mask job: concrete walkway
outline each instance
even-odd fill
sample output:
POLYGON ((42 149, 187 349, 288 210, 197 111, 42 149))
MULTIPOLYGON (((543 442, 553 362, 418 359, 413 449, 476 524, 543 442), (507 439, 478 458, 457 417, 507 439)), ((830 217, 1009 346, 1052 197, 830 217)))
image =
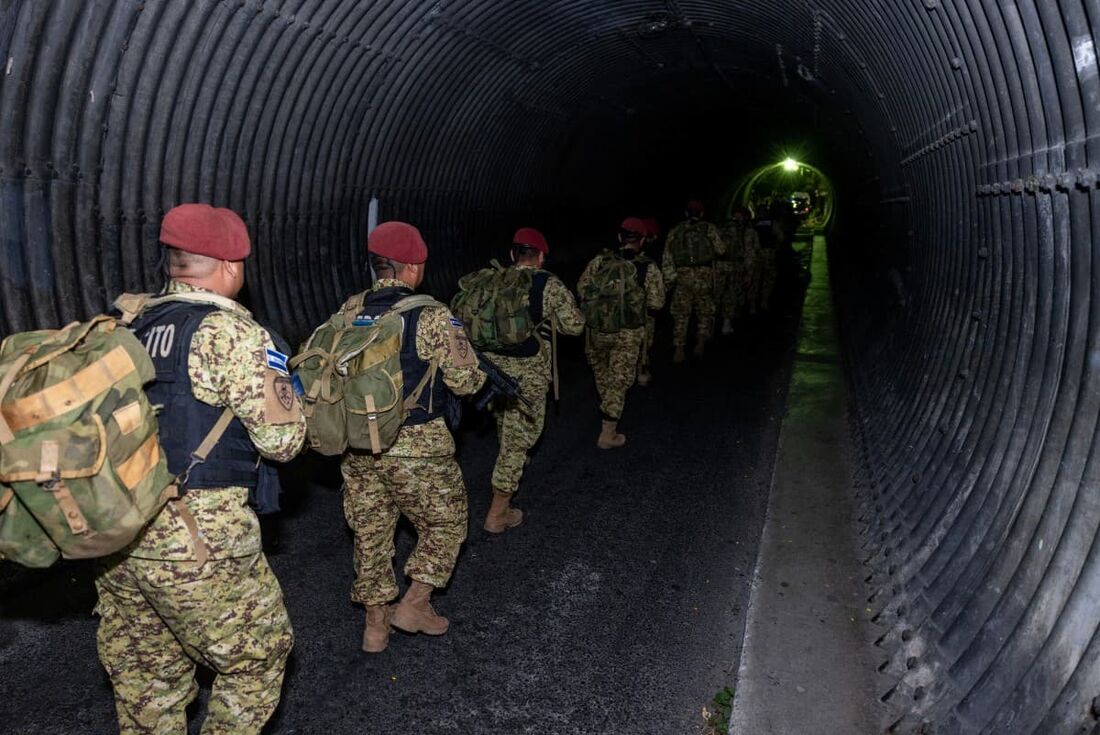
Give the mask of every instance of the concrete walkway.
POLYGON ((848 431, 844 417, 846 398, 823 236, 815 238, 812 266, 813 281, 806 297, 799 341, 770 500, 749 607, 744 647, 735 690, 730 735, 861 735, 882 732, 877 707, 870 624, 854 528, 852 492, 848 461, 848 431))

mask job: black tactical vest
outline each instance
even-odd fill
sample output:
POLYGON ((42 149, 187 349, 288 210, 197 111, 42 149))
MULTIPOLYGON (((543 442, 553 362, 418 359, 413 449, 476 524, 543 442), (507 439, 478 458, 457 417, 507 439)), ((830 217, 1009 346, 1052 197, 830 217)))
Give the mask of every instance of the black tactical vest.
MULTIPOLYGON (((188 367, 192 339, 203 318, 218 308, 213 305, 178 302, 153 307, 137 319, 131 328, 148 352, 156 371, 156 379, 146 389, 150 402, 163 407, 158 417, 160 444, 165 453, 169 471, 178 476, 190 465, 192 452, 199 447, 225 409, 205 404, 194 397, 188 367)), ((244 425, 235 417, 204 463, 195 466, 189 473, 186 486, 181 491, 209 488, 239 487, 254 488, 258 480, 258 454, 244 425)))
MULTIPOLYGON (((418 323, 423 307, 400 314, 404 324, 401 342, 400 358, 404 388, 403 398, 407 400, 428 371, 429 363, 420 358, 416 349, 416 336, 418 323)), ((420 425, 446 415, 452 403, 458 400, 443 381, 442 370, 438 370, 432 381, 422 393, 415 407, 410 410, 404 425, 420 425)), ((403 287, 391 287, 368 293, 365 298, 363 308, 357 318, 376 319, 389 310, 399 301, 414 294, 411 289, 403 287)))

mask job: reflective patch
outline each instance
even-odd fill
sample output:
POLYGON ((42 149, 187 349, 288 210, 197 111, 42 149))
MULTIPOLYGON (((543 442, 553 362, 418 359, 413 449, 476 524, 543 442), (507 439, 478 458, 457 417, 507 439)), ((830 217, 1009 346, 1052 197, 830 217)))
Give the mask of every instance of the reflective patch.
POLYGON ((353 322, 353 326, 360 327, 366 327, 373 326, 376 321, 375 317, 368 315, 358 315, 353 322))
POLYGON ((290 376, 287 363, 288 356, 272 348, 267 348, 266 353, 268 367, 284 375, 290 376))
POLYGON ((451 325, 458 328, 462 328, 463 324, 461 320, 453 316, 449 320, 451 325))

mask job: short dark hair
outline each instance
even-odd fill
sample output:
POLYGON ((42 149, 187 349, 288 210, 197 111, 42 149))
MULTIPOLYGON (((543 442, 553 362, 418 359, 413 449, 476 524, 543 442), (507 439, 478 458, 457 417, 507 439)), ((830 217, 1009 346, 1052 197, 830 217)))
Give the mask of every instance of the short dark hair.
POLYGON ((541 251, 534 247, 517 243, 512 245, 511 252, 516 261, 531 261, 536 260, 541 251))
POLYGON ((371 270, 377 275, 380 271, 389 271, 395 275, 404 270, 404 264, 399 264, 389 258, 373 253, 369 253, 369 262, 371 270))

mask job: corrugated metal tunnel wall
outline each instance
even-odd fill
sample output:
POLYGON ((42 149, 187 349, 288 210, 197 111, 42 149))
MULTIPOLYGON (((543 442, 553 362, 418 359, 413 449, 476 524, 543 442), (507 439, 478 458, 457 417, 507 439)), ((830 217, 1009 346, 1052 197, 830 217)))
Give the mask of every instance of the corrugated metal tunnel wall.
POLYGON ((243 213, 258 247, 250 266, 252 306, 263 319, 298 336, 365 280, 362 249, 369 201, 377 197, 383 218, 407 218, 423 226, 432 244, 431 283, 439 290, 485 255, 477 247, 529 216, 561 232, 621 209, 648 189, 678 197, 718 163, 758 164, 769 133, 796 128, 813 141, 814 162, 836 177, 842 204, 833 256, 854 396, 867 552, 888 685, 882 690, 902 731, 935 722, 935 732, 1068 733, 1094 728, 1093 698, 1100 694, 1100 505, 1094 449, 1098 408, 1100 273, 1093 264, 1100 90, 1094 40, 1100 6, 1093 0, 440 0, 0 0, 0 332, 54 325, 100 311, 118 291, 150 288, 155 280, 157 222, 165 210, 179 201, 203 199, 243 213), (708 145, 729 149, 701 151, 689 143, 706 117, 708 145))

